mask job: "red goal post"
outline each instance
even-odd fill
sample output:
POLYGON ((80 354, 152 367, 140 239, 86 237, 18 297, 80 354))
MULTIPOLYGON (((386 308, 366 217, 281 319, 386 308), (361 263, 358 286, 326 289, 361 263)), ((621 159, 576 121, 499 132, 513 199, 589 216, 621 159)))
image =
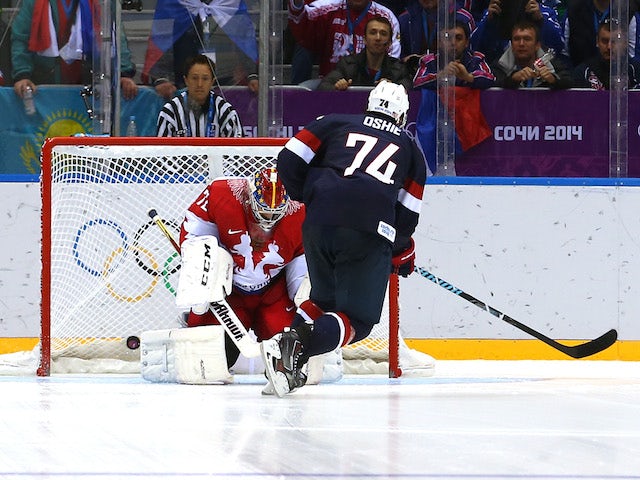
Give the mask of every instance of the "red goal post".
MULTIPOLYGON (((175 235, 188 206, 210 180, 221 175, 250 176, 259 169, 273 165, 286 139, 270 138, 59 137, 47 140, 42 149, 42 250, 41 359, 37 374, 43 376, 58 372, 130 372, 139 367, 139 351, 126 348, 126 339, 147 330, 177 328, 182 325, 182 313, 175 305, 175 287, 179 273, 180 259, 164 236, 147 215, 149 208, 155 208, 175 235)), ((399 334, 398 276, 391 276, 390 293, 381 321, 368 338, 343 350, 346 373, 388 373, 394 378, 409 370, 415 374, 431 375, 434 361, 428 356, 409 349, 399 334)))

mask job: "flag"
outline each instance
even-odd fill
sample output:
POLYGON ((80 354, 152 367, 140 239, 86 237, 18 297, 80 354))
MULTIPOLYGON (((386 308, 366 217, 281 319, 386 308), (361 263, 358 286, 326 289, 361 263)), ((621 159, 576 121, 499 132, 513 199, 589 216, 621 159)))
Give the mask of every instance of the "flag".
POLYGON ((255 27, 248 13, 245 0, 212 0, 208 5, 199 0, 158 0, 155 12, 142 74, 142 78, 146 81, 153 66, 173 45, 175 41, 193 27, 196 16, 203 20, 210 16, 238 48, 249 58, 257 63, 258 57, 258 51, 255 27))
MULTIPOLYGON (((446 140, 455 143, 455 152, 457 156, 492 136, 492 131, 486 121, 481 109, 480 98, 480 90, 466 87, 455 87, 455 99, 449 107, 449 118, 453 109, 455 121, 455 136, 446 140)), ((428 166, 432 173, 436 173, 437 167, 437 142, 438 106, 442 106, 442 97, 435 90, 427 89, 422 89, 421 101, 416 120, 416 134, 427 159, 428 166)))

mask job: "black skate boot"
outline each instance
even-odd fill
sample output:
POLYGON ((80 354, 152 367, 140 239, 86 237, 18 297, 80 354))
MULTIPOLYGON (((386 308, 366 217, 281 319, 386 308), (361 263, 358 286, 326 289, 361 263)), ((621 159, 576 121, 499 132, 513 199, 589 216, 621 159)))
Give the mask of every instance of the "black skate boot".
MULTIPOLYGON (((278 397, 282 397, 305 385, 307 377, 303 370, 309 356, 305 351, 310 337, 311 327, 305 323, 293 329, 286 328, 284 332, 276 335, 268 340, 261 342, 261 350, 266 369, 266 373, 274 392, 278 397)), ((263 392, 270 389, 268 385, 263 392)))

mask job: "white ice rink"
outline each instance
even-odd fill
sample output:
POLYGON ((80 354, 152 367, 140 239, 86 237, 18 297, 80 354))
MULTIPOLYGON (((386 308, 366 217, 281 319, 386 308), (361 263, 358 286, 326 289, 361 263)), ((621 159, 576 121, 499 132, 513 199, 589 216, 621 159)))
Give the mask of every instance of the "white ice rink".
POLYGON ((237 384, 224 386, 193 386, 148 383, 136 376, 59 375, 44 379, 31 376, 0 376, 0 480, 63 479, 92 480, 131 479, 570 479, 640 479, 640 363, 584 361, 526 362, 438 361, 435 376, 429 378, 392 380, 382 377, 348 377, 336 384, 305 387, 284 399, 259 395, 264 382, 259 376, 237 377, 237 384))

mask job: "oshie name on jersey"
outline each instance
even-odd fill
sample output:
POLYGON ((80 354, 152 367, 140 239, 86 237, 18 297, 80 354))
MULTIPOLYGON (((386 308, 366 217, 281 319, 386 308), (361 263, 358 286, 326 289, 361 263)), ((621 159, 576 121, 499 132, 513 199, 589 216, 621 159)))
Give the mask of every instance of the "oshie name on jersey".
POLYGON ((399 136, 403 130, 394 123, 390 121, 381 118, 369 116, 364 117, 363 124, 372 128, 378 129, 383 131, 387 131, 394 134, 399 136))

